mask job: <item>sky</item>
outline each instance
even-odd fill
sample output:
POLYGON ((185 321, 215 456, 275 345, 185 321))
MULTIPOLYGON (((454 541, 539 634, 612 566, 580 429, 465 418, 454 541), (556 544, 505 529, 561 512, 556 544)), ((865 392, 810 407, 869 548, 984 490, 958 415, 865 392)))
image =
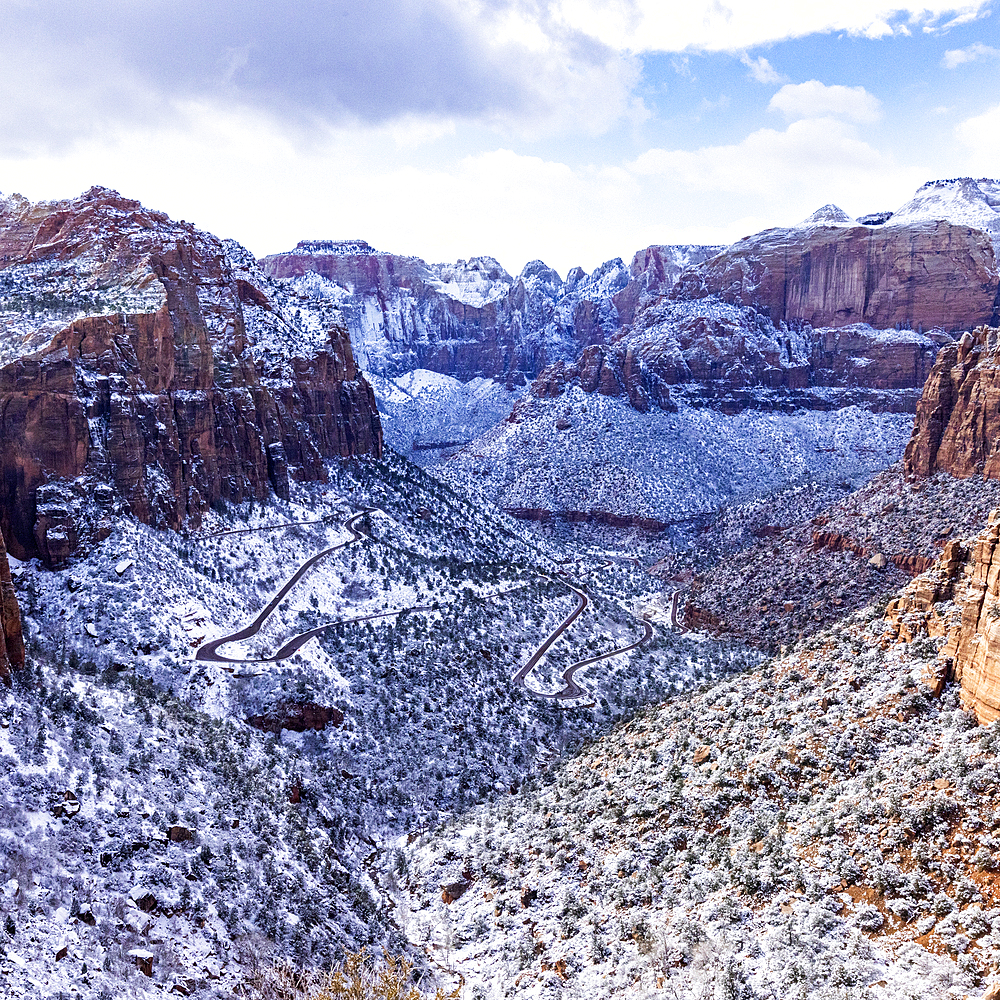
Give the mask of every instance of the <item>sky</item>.
POLYGON ((243 244, 259 256, 290 248, 301 239, 363 238, 379 249, 441 262, 488 254, 516 274, 528 260, 541 259, 564 274, 658 243, 725 243, 770 226, 794 224, 830 201, 853 216, 900 207, 926 180, 967 175, 1000 177, 1000 16, 988 1, 897 6, 859 0, 684 0, 87 0, 0 0, 0 192, 42 200, 71 197, 98 183, 243 244))

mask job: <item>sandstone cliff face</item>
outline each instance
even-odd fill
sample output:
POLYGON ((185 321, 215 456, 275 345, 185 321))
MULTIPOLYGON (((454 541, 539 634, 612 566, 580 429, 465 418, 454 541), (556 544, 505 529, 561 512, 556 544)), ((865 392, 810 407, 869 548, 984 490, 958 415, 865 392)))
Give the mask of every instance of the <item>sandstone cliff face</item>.
POLYGON ((644 302, 637 311, 630 329, 615 338, 599 357, 617 368, 617 377, 582 378, 583 370, 593 371, 598 355, 590 348, 575 363, 555 365, 541 373, 535 384, 538 394, 553 395, 567 382, 580 377, 580 385, 620 385, 636 408, 644 411, 651 403, 669 408, 682 398, 733 413, 749 408, 782 409, 831 409, 855 403, 877 411, 914 412, 940 344, 952 342, 946 334, 874 329, 862 324, 834 329, 776 329, 767 317, 753 309, 704 300, 695 303, 673 302, 661 297, 644 302))
POLYGON ((918 407, 913 436, 906 449, 904 461, 909 476, 925 477, 940 469, 960 478, 979 476, 994 479, 1000 478, 1000 329, 979 326, 974 332, 964 334, 958 342, 942 349, 928 379, 918 407))
POLYGON ((703 264, 684 271, 671 294, 673 298, 689 300, 714 295, 729 303, 753 306, 767 313, 774 323, 809 323, 815 328, 865 323, 880 329, 902 326, 914 329, 938 327, 948 331, 963 331, 995 318, 998 289, 997 263, 989 234, 978 229, 941 220, 919 220, 908 225, 864 226, 823 225, 789 229, 771 229, 740 241, 703 264))
POLYGON ((990 515, 988 528, 970 544, 957 540, 948 543, 936 565, 929 571, 916 579, 888 606, 886 614, 895 639, 909 641, 924 635, 946 640, 927 678, 938 691, 948 676, 960 680, 962 702, 985 725, 1000 717, 1000 509, 990 515))
POLYGON ((20 613, 18 603, 14 592, 7 554, 2 534, 0 534, 0 681, 9 684, 12 672, 22 667, 24 663, 24 649, 20 613))
POLYGON ((722 246, 679 245, 653 245, 635 253, 631 263, 628 284, 613 299, 622 327, 630 326, 639 307, 658 297, 668 294, 686 268, 700 264, 726 249, 722 246))
POLYGON ((125 509, 149 524, 175 528, 195 524, 212 502, 263 498, 270 489, 287 496, 289 477, 323 478, 325 458, 381 454, 381 429, 371 389, 358 372, 343 323, 312 333, 297 329, 286 305, 269 297, 243 257, 213 237, 103 189, 93 189, 76 200, 34 206, 16 198, 0 202, 0 339, 4 364, 0 369, 0 524, 14 553, 60 563, 80 546, 106 535, 112 518, 125 509))

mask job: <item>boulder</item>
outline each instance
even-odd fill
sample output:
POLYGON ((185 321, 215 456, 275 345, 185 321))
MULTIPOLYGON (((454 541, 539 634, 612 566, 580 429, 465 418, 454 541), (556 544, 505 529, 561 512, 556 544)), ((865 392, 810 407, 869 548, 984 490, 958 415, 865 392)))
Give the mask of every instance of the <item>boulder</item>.
POLYGON ((327 725, 340 726, 344 720, 344 714, 341 710, 331 706, 323 706, 313 702, 279 702, 263 714, 250 717, 246 720, 248 724, 263 731, 278 734, 285 729, 301 733, 307 730, 322 731, 327 725))

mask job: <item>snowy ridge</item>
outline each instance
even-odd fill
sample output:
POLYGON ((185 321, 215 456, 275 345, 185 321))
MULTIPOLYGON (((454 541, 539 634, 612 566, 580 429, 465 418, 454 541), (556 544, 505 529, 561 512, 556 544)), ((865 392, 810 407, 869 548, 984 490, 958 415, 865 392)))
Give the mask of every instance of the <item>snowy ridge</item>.
POLYGON ((527 397, 515 412, 516 421, 501 423, 433 470, 448 479, 474 482, 500 506, 557 512, 579 510, 649 518, 665 522, 684 520, 755 495, 809 479, 862 481, 898 459, 910 436, 912 417, 906 414, 875 414, 854 405, 829 412, 806 411, 790 414, 749 410, 731 417, 710 409, 681 406, 676 414, 655 410, 641 415, 623 399, 585 393, 576 386, 552 401, 527 397))
POLYGON ((985 178, 976 179, 965 177, 927 182, 916 193, 913 198, 896 211, 885 224, 889 226, 905 225, 931 220, 943 220, 959 225, 965 225, 989 233, 996 249, 1000 252, 1000 180, 985 178))
POLYGON ((494 258, 481 256, 459 261, 453 264, 430 264, 430 270, 438 278, 437 289, 444 295, 464 304, 479 308, 505 297, 513 283, 513 278, 494 258))
POLYGON ((504 420, 510 412, 512 404, 525 392, 523 388, 511 392, 492 379, 475 378, 465 384, 450 376, 426 370, 418 369, 393 379, 369 372, 365 376, 372 386, 382 421, 386 443, 419 465, 437 461, 443 453, 465 444, 504 420))

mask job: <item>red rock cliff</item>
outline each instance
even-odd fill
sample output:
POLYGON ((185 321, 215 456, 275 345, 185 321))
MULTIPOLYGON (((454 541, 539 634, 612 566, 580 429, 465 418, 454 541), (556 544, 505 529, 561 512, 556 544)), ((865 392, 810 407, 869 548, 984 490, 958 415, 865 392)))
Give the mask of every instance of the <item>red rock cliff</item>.
POLYGON ((0 354, 0 525, 14 554, 61 562, 79 546, 107 533, 110 518, 125 508, 147 523, 171 528, 197 524, 201 513, 214 502, 263 498, 269 489, 286 496, 289 477, 323 479, 325 458, 381 454, 381 428, 371 389, 357 371, 344 324, 332 324, 325 337, 309 339, 255 281, 230 260, 227 247, 217 239, 101 188, 70 201, 35 206, 15 197, 0 202, 0 354))
POLYGON ((964 334, 957 344, 949 345, 941 350, 932 369, 918 406, 913 435, 906 449, 904 461, 907 473, 912 476, 928 476, 940 469, 960 478, 982 475, 987 478, 1000 478, 1000 333, 1000 329, 980 327, 973 332, 964 334))
POLYGON ((1000 718, 1000 514, 999 510, 991 513, 987 529, 970 544, 956 540, 948 543, 941 557, 932 569, 916 579, 888 606, 886 614, 895 638, 910 641, 922 635, 945 639, 935 667, 928 679, 938 687, 950 676, 960 681, 962 702, 985 725, 1000 718))
POLYGON ((993 319, 998 290, 997 263, 988 233, 943 221, 927 221, 897 226, 821 226, 768 230, 740 241, 703 264, 686 270, 671 293, 674 298, 689 299, 718 294, 726 302, 755 306, 768 313, 773 322, 809 322, 815 329, 864 322, 876 327, 940 327, 948 331, 966 330, 993 319))
POLYGON ((0 680, 9 685, 12 671, 21 668, 24 663, 24 649, 20 613, 12 582, 7 555, 2 534, 0 534, 0 680))

